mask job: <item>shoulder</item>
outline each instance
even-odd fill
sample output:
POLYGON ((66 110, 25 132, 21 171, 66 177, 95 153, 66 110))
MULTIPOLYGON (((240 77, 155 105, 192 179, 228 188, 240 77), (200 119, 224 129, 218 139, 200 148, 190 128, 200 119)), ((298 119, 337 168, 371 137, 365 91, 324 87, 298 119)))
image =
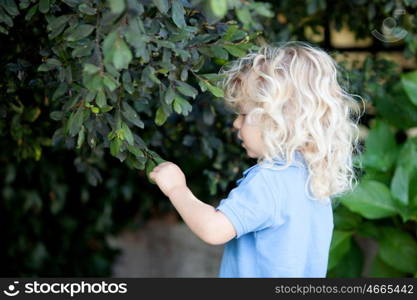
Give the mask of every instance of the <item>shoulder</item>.
POLYGON ((243 172, 243 177, 238 181, 242 181, 242 183, 257 182, 261 183, 262 182, 270 182, 272 178, 280 176, 281 173, 279 169, 262 164, 257 164, 247 169, 243 172))
POLYGON ((276 183, 277 181, 275 177, 279 176, 279 171, 273 170, 266 168, 262 167, 262 166, 258 164, 253 166, 244 172, 244 177, 239 180, 241 181, 240 185, 246 189, 256 189, 261 194, 270 196, 275 193, 277 188, 276 183))
POLYGON ((246 169, 243 173, 242 177, 236 181, 237 185, 255 184, 272 186, 276 188, 282 188, 279 187, 280 183, 284 179, 283 177, 287 178, 298 177, 298 173, 303 169, 295 165, 290 165, 283 169, 284 164, 280 164, 276 163, 274 164, 262 163, 258 163, 246 169))
POLYGON ((261 189, 263 194, 271 198, 279 198, 286 197, 287 193, 287 189, 286 185, 296 180, 297 176, 293 172, 299 172, 298 168, 291 166, 284 169, 277 169, 277 164, 272 167, 267 165, 261 164, 257 164, 247 173, 242 183, 245 185, 249 185, 257 187, 259 189, 261 189))
POLYGON ((264 169, 258 164, 255 165, 249 168, 243 172, 243 181, 242 183, 256 182, 264 180, 263 177, 266 176, 262 173, 266 172, 262 170, 264 169))
POLYGON ((272 214, 274 221, 282 208, 282 199, 286 196, 286 192, 281 182, 280 177, 282 172, 264 167, 258 164, 249 169, 242 181, 241 186, 242 195, 245 197, 250 198, 251 202, 259 208, 264 211, 272 214))

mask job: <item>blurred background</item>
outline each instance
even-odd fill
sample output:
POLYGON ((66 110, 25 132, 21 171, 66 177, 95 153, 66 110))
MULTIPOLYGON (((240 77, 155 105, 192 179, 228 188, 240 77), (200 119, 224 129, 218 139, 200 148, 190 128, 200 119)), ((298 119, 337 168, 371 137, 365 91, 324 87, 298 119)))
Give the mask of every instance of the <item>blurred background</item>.
POLYGON ((245 169, 257 162, 245 156, 232 129, 233 114, 224 107, 217 72, 226 63, 265 43, 271 44, 293 40, 307 41, 325 49, 339 62, 341 83, 348 92, 362 97, 366 102, 366 112, 360 121, 362 153, 355 153, 355 165, 360 183, 355 190, 334 202, 334 228, 327 277, 417 277, 417 75, 416 64, 417 42, 417 1, 413 0, 300 0, 264 1, 242 0, 172 1, 166 0, 128 1, 74 0, 0 0, 0 146, 0 220, 4 243, 0 251, 2 277, 36 276, 77 277, 217 277, 223 246, 208 246, 193 234, 183 222, 169 201, 146 176, 161 159, 174 162, 182 168, 192 191, 201 200, 214 206, 229 193, 245 169))

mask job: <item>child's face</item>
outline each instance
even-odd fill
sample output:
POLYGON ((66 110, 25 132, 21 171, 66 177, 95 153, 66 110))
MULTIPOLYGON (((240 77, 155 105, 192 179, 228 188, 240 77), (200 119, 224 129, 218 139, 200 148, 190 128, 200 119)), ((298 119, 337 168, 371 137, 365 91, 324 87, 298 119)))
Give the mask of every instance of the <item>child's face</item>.
POLYGON ((249 157, 254 158, 263 157, 264 153, 265 146, 261 136, 261 131, 259 127, 255 124, 249 124, 246 114, 249 112, 248 107, 242 108, 238 117, 234 120, 233 125, 238 131, 238 136, 242 141, 242 145, 246 150, 249 157))

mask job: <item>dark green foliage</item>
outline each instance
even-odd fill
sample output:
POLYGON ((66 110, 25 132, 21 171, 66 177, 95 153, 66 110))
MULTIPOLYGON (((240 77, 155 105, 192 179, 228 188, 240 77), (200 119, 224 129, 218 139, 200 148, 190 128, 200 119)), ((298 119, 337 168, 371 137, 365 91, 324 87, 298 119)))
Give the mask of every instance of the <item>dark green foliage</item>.
POLYGON ((253 41, 260 26, 250 26, 243 32, 233 13, 244 5, 238 2, 223 19, 196 2, 180 1, 89 1, 85 0, 47 1, 9 1, 0 1, 0 42, 2 46, 0 92, 0 134, 3 151, 0 157, 3 167, 1 171, 2 215, 3 228, 8 228, 6 234, 7 245, 3 249, 3 275, 86 276, 105 276, 110 274, 115 255, 106 238, 128 225, 139 226, 152 212, 173 210, 147 177, 154 166, 163 161, 160 155, 181 165, 190 178, 195 171, 208 177, 188 182, 197 194, 214 196, 220 187, 223 192, 236 175, 241 159, 235 137, 230 130, 219 129, 230 123, 231 115, 221 104, 222 91, 216 85, 220 78, 216 75, 222 64, 254 47, 253 41))
POLYGON ((269 2, 226 0, 189 1, 79 0, 0 0, 0 71, 0 142, 3 150, 0 159, 1 220, 7 241, 1 252, 3 276, 109 276, 116 252, 106 239, 129 225, 137 228, 154 212, 173 211, 172 206, 151 183, 147 176, 154 166, 165 159, 178 163, 185 172, 191 189, 201 199, 208 202, 221 199, 237 179, 238 173, 253 163, 245 157, 231 128, 232 115, 222 104, 223 91, 217 86, 219 68, 229 61, 260 45, 264 39, 270 43, 292 40, 307 40, 307 27, 314 32, 324 31, 324 39, 318 45, 335 54, 344 49, 332 49, 329 32, 330 23, 339 29, 345 24, 360 38, 369 37, 374 40, 364 63, 341 64, 343 84, 349 92, 360 95, 375 109, 362 116, 361 124, 370 130, 364 145, 364 153, 355 157, 356 170, 360 176, 360 183, 354 192, 335 200, 335 227, 329 261, 329 277, 357 277, 362 275, 364 258, 355 236, 369 237, 378 243, 379 249, 368 275, 377 277, 416 276, 417 170, 417 140, 407 136, 406 131, 417 126, 417 76, 415 70, 398 71, 397 63, 376 57, 377 52, 400 46, 406 59, 415 59, 417 50, 416 5, 414 1, 402 1, 405 14, 396 16, 396 25, 409 33, 398 43, 386 43, 371 35, 373 29, 380 30, 383 20, 394 15, 397 1, 294 1, 290 0, 269 2))

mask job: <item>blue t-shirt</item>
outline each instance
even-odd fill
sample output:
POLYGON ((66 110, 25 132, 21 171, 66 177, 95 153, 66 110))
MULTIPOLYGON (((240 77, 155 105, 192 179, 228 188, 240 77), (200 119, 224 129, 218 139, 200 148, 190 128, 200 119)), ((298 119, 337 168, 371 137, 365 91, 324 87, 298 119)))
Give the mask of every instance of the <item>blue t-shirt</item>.
MULTIPOLYGON (((324 204, 312 199, 311 191, 306 184, 308 173, 306 163, 300 152, 296 150, 293 164, 284 170, 274 170, 262 165, 256 164, 243 172, 243 177, 236 181, 238 186, 231 191, 226 199, 221 200, 216 209, 222 211, 229 219, 237 232, 237 236, 225 244, 218 277, 326 277, 329 250, 333 229, 333 212, 331 203, 324 204)), ((283 166, 286 162, 275 158, 272 165, 283 166)))

